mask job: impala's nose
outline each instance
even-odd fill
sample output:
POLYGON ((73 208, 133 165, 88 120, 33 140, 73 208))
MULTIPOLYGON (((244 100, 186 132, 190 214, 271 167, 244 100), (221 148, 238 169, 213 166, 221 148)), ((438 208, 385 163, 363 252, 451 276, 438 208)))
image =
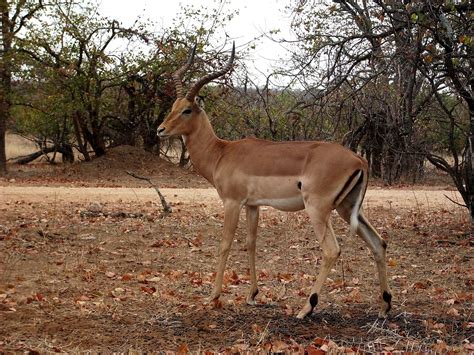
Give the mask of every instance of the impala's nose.
POLYGON ((165 128, 161 127, 159 127, 157 131, 157 135, 159 136, 163 136, 164 134, 165 128))

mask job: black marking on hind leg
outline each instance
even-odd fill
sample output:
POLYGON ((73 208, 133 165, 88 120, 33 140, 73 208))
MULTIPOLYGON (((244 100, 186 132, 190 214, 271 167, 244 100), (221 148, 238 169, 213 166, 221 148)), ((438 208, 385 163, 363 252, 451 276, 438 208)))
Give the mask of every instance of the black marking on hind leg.
POLYGON ((252 296, 252 300, 253 299, 256 297, 259 292, 259 290, 257 289, 253 292, 252 296))
MULTIPOLYGON (((348 188, 352 181, 361 171, 362 170, 358 169, 350 176, 343 187, 338 194, 334 200, 335 202, 339 200, 339 199, 345 192, 347 188, 348 188)), ((361 174, 359 179, 356 185, 362 182, 363 174, 361 174)), ((354 187, 355 189, 355 186, 354 187)), ((351 208, 352 210, 352 207, 351 208)))
POLYGON ((297 184, 298 189, 300 189, 301 191, 302 183, 300 180, 297 184))
POLYGON ((389 292, 385 291, 383 293, 383 299, 388 305, 387 311, 385 312, 389 312, 391 308, 391 304, 392 296, 389 292))
POLYGON ((311 311, 310 313, 312 312, 318 303, 318 297, 317 293, 313 293, 310 297, 310 301, 309 299, 312 309, 311 307, 311 311))

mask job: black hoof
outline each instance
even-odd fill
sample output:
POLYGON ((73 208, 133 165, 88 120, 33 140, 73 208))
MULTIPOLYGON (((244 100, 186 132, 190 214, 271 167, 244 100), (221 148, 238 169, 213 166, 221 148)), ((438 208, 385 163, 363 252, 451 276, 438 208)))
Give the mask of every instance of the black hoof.
POLYGON ((387 307, 386 313, 387 313, 391 310, 391 306, 392 296, 389 292, 385 291, 384 290, 382 297, 383 295, 383 299, 388 305, 388 309, 387 307))
POLYGON ((310 302, 312 309, 311 307, 311 312, 309 313, 313 313, 312 312, 318 303, 318 297, 317 293, 315 293, 310 296, 310 302))

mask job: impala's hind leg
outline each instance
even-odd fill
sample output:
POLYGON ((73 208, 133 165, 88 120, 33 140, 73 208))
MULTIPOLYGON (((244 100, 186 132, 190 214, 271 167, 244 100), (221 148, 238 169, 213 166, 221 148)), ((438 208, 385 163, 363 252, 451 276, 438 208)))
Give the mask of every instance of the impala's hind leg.
MULTIPOLYGON (((386 264, 386 252, 387 244, 380 236, 361 211, 360 210, 358 219, 359 223, 357 234, 366 242, 374 257, 377 269, 380 284, 381 294, 381 307, 379 313, 379 317, 384 318, 391 308, 391 303, 392 295, 388 284, 386 264)), ((349 224, 352 205, 349 199, 345 199, 337 208, 337 211, 345 221, 346 220, 349 224)))
POLYGON ((259 213, 259 207, 251 206, 246 206, 247 228, 248 232, 247 237, 247 249, 249 261, 249 269, 250 275, 251 285, 247 299, 247 303, 253 305, 255 304, 255 298, 258 293, 257 281, 255 267, 255 260, 256 244, 257 232, 259 213))
POLYGON ((318 298, 321 292, 322 287, 330 271, 331 270, 340 254, 340 248, 335 237, 329 218, 330 211, 320 212, 316 207, 306 206, 307 211, 309 215, 315 232, 321 247, 323 255, 321 269, 313 286, 309 297, 305 305, 298 314, 297 317, 301 319, 310 314, 318 302, 318 298))

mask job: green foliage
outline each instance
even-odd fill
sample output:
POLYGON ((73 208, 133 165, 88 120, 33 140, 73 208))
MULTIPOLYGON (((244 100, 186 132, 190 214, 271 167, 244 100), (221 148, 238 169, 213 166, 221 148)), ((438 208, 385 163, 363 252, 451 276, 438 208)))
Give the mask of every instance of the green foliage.
POLYGON ((17 90, 16 103, 18 107, 13 111, 17 129, 25 133, 53 138, 60 136, 69 141, 83 142, 91 146, 97 154, 101 154, 108 144, 134 143, 139 136, 150 145, 158 143, 156 128, 170 107, 174 96, 174 89, 169 79, 171 73, 187 59, 189 48, 193 43, 198 43, 198 54, 202 61, 197 63, 202 69, 190 71, 186 80, 197 76, 215 65, 215 53, 208 45, 214 35, 220 34, 225 23, 233 18, 235 13, 224 11, 220 2, 217 7, 205 8, 186 7, 177 17, 172 27, 162 29, 158 32, 150 30, 154 24, 139 19, 131 28, 124 28, 117 21, 100 16, 95 1, 76 2, 68 0, 60 3, 54 1, 38 19, 28 24, 27 31, 16 40, 17 55, 14 70, 19 87, 29 90, 17 90), (64 134, 66 127, 68 134, 64 134))

